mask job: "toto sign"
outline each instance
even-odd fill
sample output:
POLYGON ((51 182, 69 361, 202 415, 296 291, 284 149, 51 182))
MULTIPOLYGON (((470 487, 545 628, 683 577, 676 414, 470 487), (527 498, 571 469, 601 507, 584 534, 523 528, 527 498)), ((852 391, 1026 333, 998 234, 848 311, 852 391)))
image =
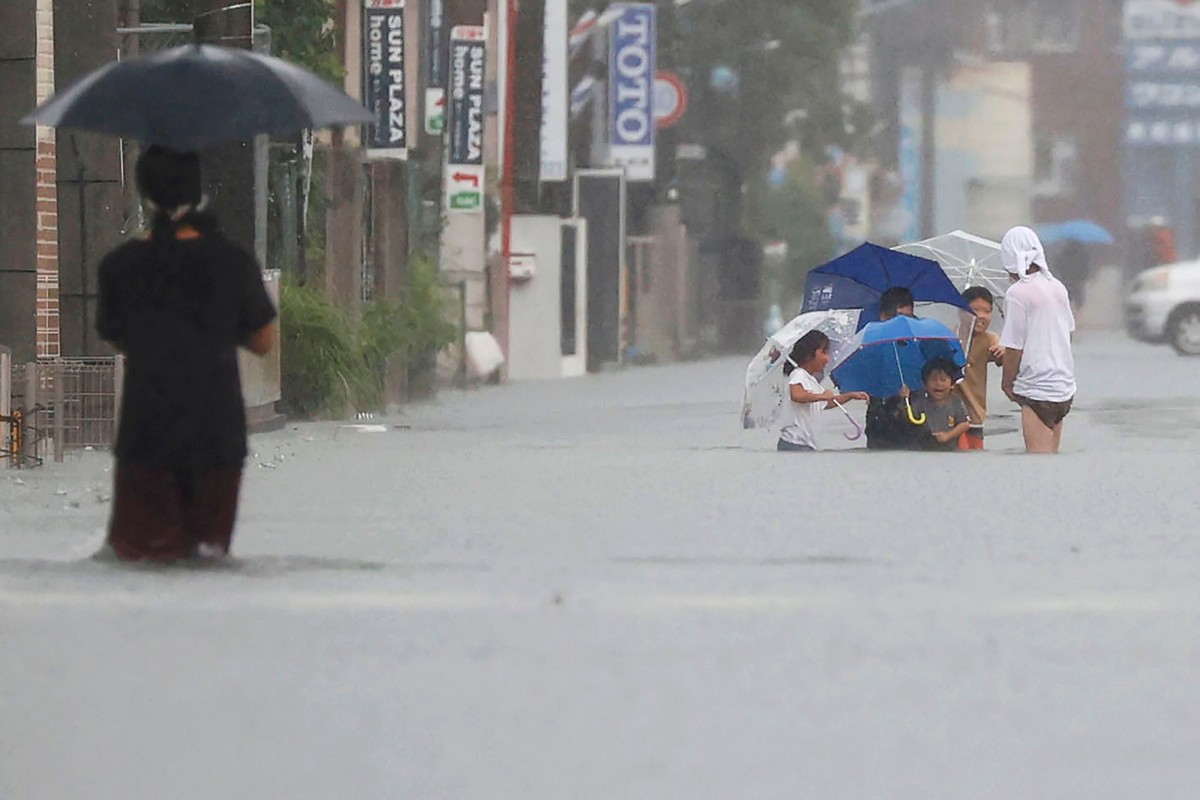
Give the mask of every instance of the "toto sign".
POLYGON ((655 6, 647 3, 614 4, 613 9, 618 15, 610 27, 609 70, 609 159, 611 166, 625 167, 627 179, 633 181, 652 181, 654 177, 655 145, 655 121, 653 95, 653 85, 656 72, 656 29, 655 6))

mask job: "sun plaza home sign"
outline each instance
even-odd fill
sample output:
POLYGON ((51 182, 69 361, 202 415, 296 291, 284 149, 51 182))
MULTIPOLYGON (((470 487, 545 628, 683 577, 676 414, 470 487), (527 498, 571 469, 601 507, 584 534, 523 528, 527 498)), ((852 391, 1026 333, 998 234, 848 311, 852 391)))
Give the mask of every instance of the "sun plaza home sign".
POLYGON ((455 26, 451 33, 450 142, 449 163, 463 165, 481 165, 483 161, 483 142, 485 71, 485 32, 481 26, 455 26))
POLYGON ((374 122, 367 128, 366 145, 371 155, 376 156, 404 158, 407 154, 404 18, 405 0, 365 0, 364 11, 363 103, 374 116, 374 122))

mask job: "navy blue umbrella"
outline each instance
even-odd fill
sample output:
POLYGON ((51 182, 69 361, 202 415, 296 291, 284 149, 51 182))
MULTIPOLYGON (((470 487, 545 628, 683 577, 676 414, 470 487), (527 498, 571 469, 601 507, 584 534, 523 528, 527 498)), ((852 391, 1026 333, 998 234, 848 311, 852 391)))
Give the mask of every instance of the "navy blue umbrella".
POLYGON ((209 45, 186 45, 143 56, 114 62, 93 71, 42 104, 21 122, 110 134, 183 151, 198 151, 220 144, 248 140, 259 134, 281 134, 340 125, 368 123, 374 118, 363 105, 313 73, 282 60, 241 49, 209 45))
POLYGON ((811 270, 807 280, 802 312, 836 309, 863 309, 860 326, 878 318, 880 296, 890 287, 905 287, 913 293, 915 301, 949 304, 970 312, 969 307, 956 287, 937 262, 870 243, 864 243, 850 252, 811 270))

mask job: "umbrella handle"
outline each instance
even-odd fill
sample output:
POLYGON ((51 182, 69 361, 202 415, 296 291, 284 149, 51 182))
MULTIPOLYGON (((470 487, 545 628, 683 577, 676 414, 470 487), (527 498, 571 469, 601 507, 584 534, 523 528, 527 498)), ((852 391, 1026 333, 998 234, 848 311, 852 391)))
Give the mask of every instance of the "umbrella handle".
POLYGON ((908 397, 906 397, 905 401, 908 419, 914 425, 921 425, 925 423, 927 419, 927 414, 922 413, 918 419, 915 415, 908 397))
POLYGON ((862 437, 863 433, 863 429, 841 403, 834 399, 833 402, 842 412, 851 423, 855 430, 855 434, 851 435, 843 432, 843 436, 850 441, 855 441, 862 437))
MULTIPOLYGON (((927 417, 923 412, 919 418, 915 416, 908 397, 904 397, 907 412, 907 416, 911 424, 916 425, 921 425, 926 422, 927 417)), ((893 348, 896 359, 897 366, 900 376, 902 384, 906 383, 904 379, 903 369, 898 352, 898 348, 895 342, 893 342, 893 348)))

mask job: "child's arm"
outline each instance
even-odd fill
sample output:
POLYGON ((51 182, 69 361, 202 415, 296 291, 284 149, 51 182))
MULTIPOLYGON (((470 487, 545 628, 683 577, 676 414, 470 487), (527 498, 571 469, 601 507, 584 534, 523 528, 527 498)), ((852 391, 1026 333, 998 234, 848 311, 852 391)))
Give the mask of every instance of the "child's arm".
POLYGON ((1005 349, 1000 343, 999 336, 994 333, 989 332, 989 360, 996 365, 1002 365, 1005 351, 1005 349))
POLYGON ((1017 401, 1014 389, 1016 378, 1019 372, 1024 351, 1009 347, 1005 352, 1002 363, 1002 389, 1004 393, 1010 400, 1017 401))
POLYGON ((835 396, 828 399, 825 408, 830 409, 835 407, 840 404, 843 404, 851 400, 869 401, 870 397, 866 392, 847 392, 835 396))
POLYGON ((955 441, 968 431, 970 425, 969 420, 964 420, 963 422, 944 432, 934 433, 933 436, 938 442, 944 444, 948 442, 955 441))
POLYGON ((816 393, 806 390, 801 384, 792 384, 790 387, 790 397, 793 402, 800 403, 811 403, 825 401, 832 401, 836 394, 831 390, 827 390, 821 393, 816 393))

